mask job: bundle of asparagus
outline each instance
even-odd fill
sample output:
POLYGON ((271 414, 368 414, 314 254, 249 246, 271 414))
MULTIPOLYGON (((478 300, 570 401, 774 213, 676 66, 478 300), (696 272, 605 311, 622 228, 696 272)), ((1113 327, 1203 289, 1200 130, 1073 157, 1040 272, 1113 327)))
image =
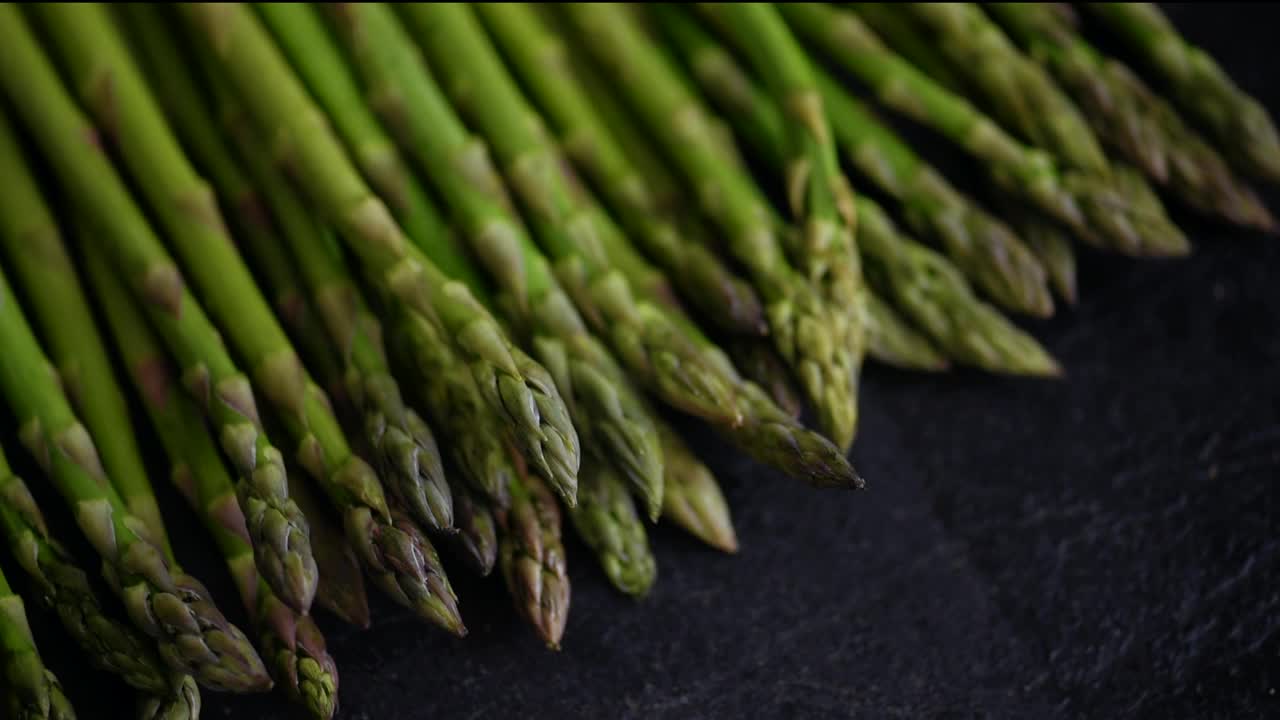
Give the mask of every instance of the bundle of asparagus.
MULTIPOLYGON (((549 647, 562 644, 571 596, 563 536, 566 517, 617 590, 640 598, 659 577, 647 522, 667 520, 726 553, 739 547, 724 492, 665 411, 707 424, 760 462, 816 487, 863 488, 845 453, 855 440, 862 359, 932 373, 960 364, 1007 375, 1056 377, 1062 370, 1051 354, 1000 310, 1046 318, 1079 294, 1074 242, 1137 256, 1184 255, 1190 248, 1157 194, 1243 227, 1273 232, 1276 220, 1238 172, 1274 181, 1280 144, 1268 116, 1151 6, 1120 3, 1090 9, 1141 61, 1136 69, 1098 51, 1061 6, 936 4, 456 5, 197 5, 0 5, 0 341, 0 398, 25 446, 102 562, 104 585, 122 599, 119 618, 70 544, 50 532, 34 496, 0 456, 0 527, 18 567, 90 661, 138 691, 140 718, 198 718, 205 690, 258 693, 276 685, 310 718, 332 718, 338 707, 338 668, 311 613, 313 604, 360 628, 372 622, 363 578, 426 621, 460 637, 467 632, 448 571, 498 572, 517 610, 549 647), (159 439, 176 485, 220 550, 254 631, 250 638, 224 617, 203 585, 181 569, 144 459, 149 433, 159 439), (933 130, 987 170, 974 189, 937 168, 875 105, 933 130), (151 422, 133 420, 131 396, 151 422)), ((71 718, 64 689, 40 661, 21 601, 0 574, 0 658, 6 705, 19 718, 71 718)))

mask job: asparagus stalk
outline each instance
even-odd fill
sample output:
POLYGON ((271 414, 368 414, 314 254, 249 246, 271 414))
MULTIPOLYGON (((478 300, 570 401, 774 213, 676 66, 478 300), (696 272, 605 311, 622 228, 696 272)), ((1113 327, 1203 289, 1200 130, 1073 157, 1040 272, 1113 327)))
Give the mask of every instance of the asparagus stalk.
POLYGON ((868 277, 887 294, 952 357, 961 362, 994 372, 1038 376, 1055 376, 1061 372, 1056 362, 1033 338, 1010 323, 997 311, 974 297, 966 282, 952 266, 935 253, 903 237, 883 210, 868 198, 860 197, 858 202, 862 220, 859 241, 864 251, 868 277))
POLYGON ((500 424, 489 412, 473 379, 434 326, 417 314, 391 309, 388 313, 392 344, 390 348, 400 375, 408 380, 407 385, 418 390, 417 403, 427 409, 433 420, 451 439, 452 459, 469 484, 499 508, 509 503, 508 486, 515 472, 508 454, 500 424))
POLYGON ((665 468, 666 486, 664 497, 663 517, 673 522, 708 545, 727 553, 736 553, 739 547, 728 504, 714 475, 697 457, 673 428, 665 423, 658 426, 667 463, 665 468))
MULTIPOLYGON (((10 588, 4 574, 0 571, 0 675, 5 681, 5 704, 7 715, 17 720, 74 720, 75 713, 66 697, 56 676, 44 666, 30 629, 22 599, 10 588)), ((10 475, 7 465, 0 458, 0 475, 10 475)))
MULTIPOLYGON (((16 5, 0 7, 0 81, 14 108, 20 113, 79 211, 94 225, 94 242, 109 250, 117 268, 183 368, 183 385, 196 397, 216 427, 222 447, 239 474, 237 490, 248 518, 251 538, 264 568, 271 568, 272 554, 282 559, 293 553, 304 559, 310 556, 306 520, 288 499, 283 458, 261 429, 250 382, 234 365, 218 333, 183 283, 182 277, 90 132, 91 124, 78 110, 38 47, 16 5)), ((305 606, 314 591, 314 572, 304 574, 305 582, 291 590, 281 581, 281 595, 305 606)))
POLYGON ((546 371, 512 345, 495 321, 463 284, 450 280, 410 243, 382 201, 367 186, 328 127, 326 119, 307 94, 264 29, 243 6, 198 4, 182 8, 203 50, 210 54, 252 117, 276 140, 275 148, 316 207, 325 213, 377 284, 409 308, 436 323, 471 370, 487 403, 511 424, 513 436, 539 469, 552 477, 575 477, 579 458, 577 437, 561 398, 546 371))
MULTIPOLYGON (((792 250, 799 264, 822 291, 827 302, 843 311, 832 316, 846 324, 835 333, 847 338, 856 376, 866 349, 867 301, 862 283, 855 237, 856 213, 853 191, 841 169, 822 97, 816 86, 809 59, 774 8, 767 4, 733 3, 698 3, 698 10, 718 25, 748 59, 782 114, 786 157, 783 167, 788 205, 800 232, 792 250)), ((883 314, 876 318, 881 341, 887 324, 883 314)))
POLYGON ((142 398, 153 427, 166 450, 171 466, 171 480, 205 524, 224 558, 246 608, 257 626, 260 650, 266 655, 272 677, 294 702, 301 704, 311 716, 323 720, 332 716, 336 706, 337 670, 325 647, 324 637, 309 616, 300 614, 281 601, 257 571, 243 516, 236 499, 234 488, 198 410, 188 399, 175 391, 176 379, 159 343, 140 315, 99 250, 87 252, 86 267, 98 300, 136 390, 142 398))
POLYGON ((158 643, 161 656, 172 668, 192 675, 209 688, 244 692, 267 689, 271 684, 260 659, 241 631, 221 615, 197 581, 172 570, 162 551, 139 534, 140 520, 129 514, 104 471, 92 439, 75 414, 57 382, 55 372, 18 307, 7 280, 0 276, 0 337, 6 338, 6 352, 0 355, 0 391, 18 421, 21 437, 70 507, 83 533, 104 561, 104 572, 121 598, 131 620, 158 643))
POLYGON ((851 12, 810 3, 780 5, 780 9, 795 32, 868 84, 883 104, 933 129, 985 164, 993 179, 1004 191, 1016 195, 1072 228, 1082 239, 1118 251, 1136 254, 1178 255, 1190 250, 1185 237, 1166 217, 1158 199, 1138 182, 1132 172, 1092 173, 1059 166, 1047 152, 1022 145, 967 101, 937 84, 888 48, 851 12))
POLYGON ((622 9, 608 4, 575 4, 564 9, 583 41, 656 138, 696 194, 702 209, 723 233, 734 257, 744 266, 766 306, 770 327, 780 353, 790 364, 820 416, 823 428, 840 448, 850 445, 856 428, 855 363, 843 338, 833 338, 831 332, 841 326, 837 309, 829 307, 786 259, 768 202, 740 169, 727 162, 713 137, 707 111, 677 77, 622 9))
POLYGON ((636 509, 623 481, 611 467, 590 457, 582 469, 578 505, 569 512, 571 522, 578 533, 595 554, 610 582, 621 592, 637 597, 645 596, 658 575, 656 561, 650 549, 643 522, 636 509))
MULTIPOLYGON (((589 451, 593 448, 616 465, 656 515, 661 505, 661 456, 651 418, 623 372, 605 347, 589 332, 515 214, 506 205, 501 180, 489 165, 482 146, 471 138, 428 75, 417 50, 390 8, 377 4, 332 6, 331 17, 371 101, 390 127, 399 128, 399 138, 437 188, 477 255, 501 277, 518 281, 515 285, 503 285, 497 305, 552 373, 589 451)), ((322 36, 309 38, 310 53, 338 53, 322 36)), ((313 82, 336 83, 350 78, 326 76, 313 82)), ((307 26, 293 24, 289 32, 300 33, 307 26)), ((348 106, 330 108, 333 113, 348 111, 348 106)))
POLYGON ((861 2, 854 7, 858 15, 884 43, 909 60, 918 69, 922 71, 934 81, 956 92, 964 93, 963 68, 953 67, 938 50, 932 37, 922 31, 916 19, 899 4, 891 2, 861 2))
POLYGON ((867 292, 867 333, 868 351, 873 358, 887 365, 909 370, 938 372, 947 369, 947 359, 885 300, 875 293, 867 292))
MULTIPOLYGON (((624 278, 608 265, 599 248, 599 235, 620 232, 604 212, 581 188, 535 111, 523 97, 468 7, 437 4, 412 6, 404 14, 433 61, 442 85, 488 139, 560 280, 596 332, 606 337, 627 368, 671 405, 720 424, 734 425, 742 421, 724 378, 706 365, 678 328, 670 326, 649 302, 636 296, 624 278)), ((503 287, 524 287, 518 273, 490 262, 492 272, 501 274, 503 287)), ((660 496, 654 495, 648 505, 652 512, 660 506, 660 496)))
MULTIPOLYGON (((693 338, 708 361, 721 367, 725 375, 734 378, 736 401, 751 421, 731 430, 720 428, 729 440, 757 460, 783 470, 817 487, 864 487, 864 482, 853 469, 842 451, 824 437, 806 429, 792 416, 777 407, 766 392, 754 383, 743 380, 724 352, 707 337, 679 306, 654 297, 653 301, 693 338)), ((604 249, 613 265, 626 275, 635 287, 654 287, 661 284, 649 279, 659 273, 620 235, 605 236, 604 249)))
POLYGON ((1096 17, 1140 59, 1145 67, 1169 92, 1181 110, 1196 119, 1236 164, 1258 178, 1273 182, 1280 180, 1280 135, 1264 106, 1237 86, 1209 54, 1185 40, 1157 6, 1149 3, 1087 3, 1084 7, 1096 17))
MULTIPOLYGON (((674 250, 658 247, 628 225, 624 240, 634 241, 648 259, 666 271, 645 279, 657 281, 653 287, 639 287, 633 277, 632 285, 656 302, 676 303, 679 296, 689 296, 693 291, 685 289, 686 276, 705 273, 717 278, 715 284, 740 288, 722 298, 721 305, 750 303, 751 310, 734 310, 734 314, 758 318, 757 334, 771 344, 762 302, 751 283, 733 269, 718 240, 687 195, 673 171, 661 158, 658 149, 617 96, 583 56, 582 48, 570 46, 561 26, 553 28, 557 34, 550 39, 565 57, 559 71, 574 81, 556 82, 554 88, 581 96, 580 107, 592 113, 592 120, 602 126, 600 132, 587 133, 573 128, 561 133, 561 143, 570 157, 611 205, 610 192, 640 198, 641 194, 626 189, 635 185, 646 188, 640 209, 648 216, 669 218, 677 231, 674 250), (612 191, 603 187, 615 154, 628 166, 617 172, 626 174, 614 182, 623 187, 612 191)), ((726 156, 737 154, 729 127, 713 118, 726 156)), ((711 327, 723 327, 709 314, 720 310, 709 311, 693 300, 690 304, 711 327)), ((624 225, 631 212, 615 209, 624 225)))
POLYGON ((132 51, 164 112, 194 163, 208 175, 231 223, 233 237, 241 238, 238 247, 245 252, 252 267, 264 277, 265 288, 276 314, 313 372, 342 414, 349 406, 338 356, 324 341, 319 318, 297 273, 289 266, 287 249, 274 240, 279 230, 260 193, 225 148, 207 114, 207 107, 189 73, 183 71, 190 65, 159 10, 140 4, 125 4, 116 11, 132 44, 132 51))
POLYGON ((568 615, 570 600, 570 587, 562 538, 562 522, 559 509, 541 479, 523 467, 519 457, 514 457, 518 469, 510 483, 511 505, 498 514, 499 533, 498 561, 505 583, 519 613, 532 624, 543 641, 552 649, 559 649, 568 615))
POLYGON ((469 567, 481 576, 489 576, 497 560, 498 545, 496 521, 488 501, 472 488, 460 483, 454 489, 458 531, 449 541, 469 567))
POLYGON ((332 521, 322 501, 308 485, 292 473, 290 479, 290 494, 311 522, 313 546, 320 577, 315 603, 348 624, 360 629, 367 629, 371 623, 369 604, 359 561, 343 534, 342 528, 332 521))
POLYGON ((1078 109, 1042 68, 1019 53, 999 28, 993 24, 977 6, 966 3, 945 4, 905 3, 897 8, 913 17, 934 41, 933 47, 979 91, 1003 122, 1035 145, 1049 151, 1066 165, 1097 173, 1106 173, 1111 168, 1101 145, 1078 109))
MULTIPOLYGON (((52 537, 41 513, 27 487, 10 469, 0 452, 0 527, 16 561, 34 582, 40 599, 57 614, 61 623, 93 666, 118 676, 132 687, 149 694, 163 694, 169 690, 169 671, 157 655, 152 642, 131 626, 118 621, 104 609, 87 575, 63 545, 52 537)), ((198 716, 199 694, 195 693, 194 716, 198 716)))
POLYGON ((799 418, 803 410, 803 402, 784 362, 767 340, 755 339, 731 339, 722 344, 734 365, 739 369, 746 378, 760 386, 780 409, 793 418, 799 418))
MULTIPOLYGON (((103 438, 103 466, 114 481, 127 509, 144 523, 140 529, 176 569, 175 561, 134 433, 123 431, 132 421, 74 267, 50 211, 37 189, 36 181, 15 142, 16 138, 7 118, 0 115, 0 175, 10 180, 9 190, 0 201, 0 239, 26 288, 35 313, 57 361, 59 379, 94 436, 103 438)), ((26 490, 15 478, 9 507, 1 511, 12 546, 28 548, 18 558, 41 586, 43 596, 94 665, 120 676, 144 694, 144 706, 154 705, 172 719, 199 717, 201 703, 198 688, 190 675, 168 679, 150 641, 105 614, 86 576, 61 546, 51 542, 39 512, 26 490)))
MULTIPOLYGON (((1167 217, 1154 191, 1133 167, 1109 161, 1080 110, 1042 67, 1021 53, 993 21, 974 4, 909 3, 905 7, 936 40, 935 45, 952 67, 959 68, 997 118, 1027 141, 1050 152, 1058 160, 1065 177, 1074 172, 1085 178, 1096 178, 1094 185, 1099 186, 1115 175, 1109 186, 1117 201, 1127 207, 1143 207, 1150 214, 1151 226, 1135 227, 1138 243, 1134 254, 1185 254, 1186 240, 1167 217)), ((1091 213, 1094 225, 1099 225, 1099 213, 1091 213)))
POLYGON ((585 88, 575 79, 577 72, 562 41, 531 6, 512 4, 479 6, 478 11, 496 43, 546 118, 565 152, 606 203, 629 237, 660 265, 679 272, 674 279, 683 298, 720 331, 730 335, 760 335, 766 328, 762 305, 753 288, 734 273, 706 244, 685 242, 686 228, 670 207, 664 207, 656 191, 617 144, 596 111, 585 88))
POLYGON ((1169 102, 1152 90, 1139 76, 1122 63, 1099 52, 1082 37, 1069 20, 1050 6, 1032 4, 994 3, 985 8, 1034 59, 1043 65, 1074 99, 1102 140, 1157 182, 1169 188, 1180 199, 1201 212, 1222 217, 1230 222, 1267 231, 1274 231, 1277 223, 1255 192, 1232 172, 1224 158, 1195 130, 1187 126, 1169 102))
MULTIPOLYGON (((311 379, 241 259, 225 227, 211 189, 190 164, 144 82, 99 6, 81 5, 63 9, 45 8, 40 11, 63 53, 65 63, 78 82, 85 105, 93 110, 101 125, 110 128, 131 171, 212 312, 241 355, 249 360, 256 386, 263 391, 295 442, 300 463, 318 482, 335 486, 385 513, 379 480, 364 460, 353 454, 326 395, 311 379)), ((309 581, 310 593, 295 603, 300 611, 308 610, 315 584, 309 581)), ((314 577, 313 561, 307 571, 314 577)))
MULTIPOLYGON (((363 415, 363 429, 369 445, 375 450, 392 496, 426 527, 442 531, 453 530, 452 496, 445 477, 438 444, 428 424, 404 402, 399 384, 391 371, 383 339, 382 322, 371 311, 362 292, 345 268, 339 247, 329 227, 317 221, 275 166, 261 155, 259 138, 224 92, 221 110, 228 133, 237 141, 239 156, 279 222, 281 237, 261 238, 253 242, 268 245, 284 242, 292 260, 263 258, 270 262, 295 262, 309 287, 332 345, 337 347, 344 362, 347 392, 363 415)), ((214 138, 217 131, 209 124, 205 129, 214 138)))
POLYGON ((173 558, 134 433, 117 431, 130 423, 124 395, 114 380, 114 370, 84 294, 76 271, 51 212, 41 196, 8 120, 0 117, 0 172, 11 185, 0 201, 0 241, 7 252, 10 268, 24 292, 38 329, 55 364, 62 386, 100 449, 105 470, 111 475, 131 514, 142 520, 149 540, 173 558))
MULTIPOLYGON (((993 298, 1009 309, 1041 316, 1052 314, 1053 306, 1045 280, 1045 272, 1029 249, 1000 221, 994 218, 956 190, 859 101, 851 97, 821 70, 814 70, 836 140, 856 169, 880 190, 895 198, 915 232, 934 238, 950 257, 993 298)), ((732 117, 743 136, 777 165, 783 131, 777 107, 761 92, 732 56, 684 13, 664 6, 656 13, 676 50, 681 53, 700 85, 727 116, 732 117)))
POLYGON ((1025 205, 1009 198, 1005 198, 997 202, 1002 216, 1024 241, 1027 247, 1035 256, 1044 268, 1050 284, 1059 297, 1071 305, 1076 304, 1078 296, 1077 283, 1077 261, 1070 234, 1066 228, 1025 205))

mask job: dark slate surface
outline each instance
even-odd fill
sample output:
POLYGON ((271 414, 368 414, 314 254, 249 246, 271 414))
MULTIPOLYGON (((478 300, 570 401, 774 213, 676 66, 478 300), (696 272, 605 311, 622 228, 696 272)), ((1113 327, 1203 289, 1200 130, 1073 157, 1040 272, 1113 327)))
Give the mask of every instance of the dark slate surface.
MULTIPOLYGON (((632 718, 801 717, 805 718, 1276 717, 1280 676, 1280 497, 1274 482, 1280 463, 1280 245, 1181 217, 1198 248, 1190 261, 1138 263, 1094 256, 1082 258, 1082 306, 1034 329, 1069 371, 1063 383, 1011 382, 964 371, 933 379, 871 368, 864 383, 863 428, 854 455, 871 486, 860 495, 811 492, 743 460, 699 429, 688 428, 726 486, 744 548, 737 557, 721 557, 665 527, 653 532, 661 577, 652 595, 638 604, 612 592, 580 543, 569 545, 574 605, 562 653, 547 652, 511 613, 497 581, 457 580, 471 637, 449 640, 378 599, 374 629, 358 634, 324 621, 342 672, 343 719, 533 717, 632 718)), ((1170 8, 1185 34, 1213 51, 1239 82, 1280 110, 1280 76, 1274 71, 1275 8, 1219 5, 1170 8)), ((96 674, 83 672, 41 619, 42 642, 85 718, 127 716, 128 695, 96 674)), ((283 718, 289 713, 279 698, 230 699, 206 693, 206 718, 283 718)), ((229 607, 233 596, 194 536, 177 539, 229 607)))

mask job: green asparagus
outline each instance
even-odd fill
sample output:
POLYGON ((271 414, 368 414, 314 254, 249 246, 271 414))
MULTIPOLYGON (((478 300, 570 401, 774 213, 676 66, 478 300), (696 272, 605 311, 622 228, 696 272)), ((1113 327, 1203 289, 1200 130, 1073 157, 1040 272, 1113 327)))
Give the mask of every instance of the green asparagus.
POLYGON ((735 553, 739 547, 728 504, 714 475, 697 457, 670 425, 663 423, 658 426, 667 463, 665 467, 666 485, 664 496, 663 517, 675 523, 710 546, 727 553, 735 553))
POLYGON ((771 332, 782 356, 789 362, 820 416, 823 428, 839 447, 849 447, 856 429, 855 364, 844 338, 831 336, 843 323, 832 316, 840 312, 826 305, 799 273, 788 263, 768 202, 741 169, 726 162, 713 137, 708 113, 676 76, 646 39, 638 33, 624 10, 612 5, 595 3, 566 6, 566 15, 607 74, 654 135, 695 192, 702 209, 720 228, 734 256, 746 269, 766 305, 771 332))
MULTIPOLYGON (((269 569, 272 553, 282 559, 293 553, 304 559, 310 556, 306 520, 288 498, 283 457, 261 430, 252 389, 247 378, 235 367, 216 330, 185 286, 180 274, 99 145, 91 125, 64 90, 50 63, 44 58, 17 7, 0 6, 0 84, 29 128, 79 212, 91 222, 96 243, 108 249, 116 266, 182 366, 184 387, 195 396, 216 426, 222 447, 239 474, 237 491, 247 515, 255 549, 269 569)), ((311 572, 294 592, 282 587, 282 596, 296 598, 299 605, 306 605, 314 591, 315 577, 311 572)))
POLYGON ((191 674, 210 689, 253 691, 271 687, 261 660, 241 631, 222 617, 209 598, 206 590, 191 578, 172 571, 161 549, 147 541, 135 528, 143 527, 138 519, 129 514, 104 471, 94 443, 58 385, 55 372, 18 307, 7 280, 0 276, 0 336, 6 339, 6 353, 0 353, 0 391, 17 421, 22 439, 70 507, 81 530, 104 561, 104 572, 124 603, 130 619, 158 643, 162 658, 174 669, 191 674))
POLYGON ((573 68, 566 45, 530 5, 512 3, 481 6, 477 9, 494 40, 556 134, 563 149, 610 208, 630 238, 654 260, 669 269, 680 269, 675 279, 682 297, 698 310, 700 315, 726 335, 759 335, 766 327, 760 300, 751 286, 736 276, 706 244, 685 242, 683 223, 661 199, 613 139, 577 75, 582 68, 573 68))
MULTIPOLYGON (((781 172, 785 180, 787 201, 798 228, 798 242, 790 243, 798 264, 821 291, 829 305, 843 310, 832 317, 846 325, 833 333, 846 338, 856 380, 867 345, 868 303, 862 283, 855 237, 856 209, 853 190, 842 172, 822 96, 817 89, 809 59, 774 8, 768 4, 734 3, 697 3, 697 10, 714 21, 747 58, 781 112, 786 158, 781 172)), ((883 331, 887 326, 882 315, 876 328, 883 331)))
POLYGON ((197 407, 176 391, 177 383, 165 354, 100 251, 89 250, 85 264, 96 297, 114 337, 115 344, 170 460, 172 481, 205 524, 222 553, 247 611, 257 625, 260 649, 266 656, 272 676, 293 700, 303 705, 312 717, 327 720, 334 712, 337 686, 336 668, 327 652, 322 634, 307 615, 300 614, 283 603, 259 574, 248 539, 245 520, 236 499, 234 489, 197 407))
POLYGON ((454 489, 458 533, 448 540, 469 567, 481 576, 488 576, 496 563, 498 546, 496 522, 489 502, 471 487, 459 483, 454 489))
POLYGON ((885 300, 875 293, 867 291, 867 334, 868 352, 874 359, 884 364, 909 370, 938 372, 948 368, 947 359, 885 300))
POLYGON ((621 592, 638 597, 645 595, 652 586, 657 574, 656 561, 650 549, 644 525, 622 480, 611 467, 589 457, 583 464, 578 505, 569 511, 570 520, 578 533, 595 554, 610 582, 621 592))
MULTIPOLYGON (((19 720, 74 720, 75 713, 66 697, 56 676, 44 667, 29 626, 23 601, 9 586, 3 572, 0 572, 0 675, 5 681, 4 700, 7 716, 19 720)), ((8 467, 0 459, 0 475, 9 475, 8 467)))
POLYGON ((509 502, 508 487, 514 472, 499 423, 489 412, 473 379, 432 324, 417 314, 389 309, 393 358, 400 374, 408 380, 408 386, 418 389, 417 402, 428 411, 433 421, 450 436, 454 463, 472 487, 498 507, 505 507, 509 502))
POLYGON ((1173 107, 1124 64, 1099 52, 1080 35, 1070 21, 1052 7, 1035 4, 993 3, 985 8, 1033 58, 1040 62, 1076 101, 1100 137, 1157 182, 1168 187, 1178 198, 1200 211, 1243 225, 1273 232, 1277 223, 1253 189, 1236 177, 1222 156, 1195 130, 1185 124, 1173 107))
POLYGON ((245 7, 233 5, 194 4, 182 7, 202 50, 210 53, 251 116, 275 140, 274 149, 309 196, 314 206, 326 214, 377 284, 415 312, 436 323, 471 370, 487 403, 511 423, 513 436, 538 468, 552 477, 575 477, 579 459, 578 440, 561 397, 544 369, 513 346, 490 315, 462 283, 450 280, 409 242, 383 202, 368 188, 328 127, 327 120, 308 95, 265 30, 245 7))
POLYGON ((315 603, 343 621, 359 629, 366 629, 372 624, 367 594, 358 558, 344 537, 342 528, 333 522, 322 501, 307 483, 291 473, 290 478, 290 493, 311 523, 314 553, 320 576, 315 603))
MULTIPOLYGON (((759 386, 743 380, 725 353, 709 339, 677 305, 653 299, 676 324, 683 326, 698 345, 708 361, 721 367, 724 374, 734 379, 737 403, 751 420, 734 429, 720 428, 729 440, 754 458, 818 487, 862 488, 865 482, 856 473, 842 451, 824 437, 808 430, 791 415, 779 408, 759 386)), ((661 283, 646 279, 658 274, 621 235, 607 235, 603 246, 612 264, 625 274, 635 287, 653 287, 661 283)))
POLYGON ((13 474, 0 452, 0 523, 6 543, 17 561, 32 580, 40 598, 56 612, 64 628, 76 642, 92 665, 118 676, 133 688, 152 694, 164 694, 169 688, 169 672, 156 653, 152 642, 132 627, 118 621, 102 606, 88 576, 62 544, 51 536, 39 509, 25 484, 13 474))
MULTIPOLYGON (((1088 186, 1113 195, 1105 206, 1113 208, 1140 207, 1148 211, 1147 225, 1132 227, 1137 234, 1137 247, 1119 246, 1135 254, 1185 254, 1187 242, 1178 229, 1169 221, 1157 196, 1133 167, 1109 160, 1080 110, 1042 67, 1021 53, 995 23, 975 5, 963 3, 910 3, 902 5, 934 39, 934 46, 953 68, 958 68, 997 118, 1027 141, 1051 153, 1059 163, 1064 181, 1070 186, 1092 179, 1088 186)), ((1114 210, 1096 209, 1104 196, 1100 194, 1092 203, 1081 203, 1092 224, 1101 228, 1115 217, 1114 210)))
MULTIPOLYGON (((376 508, 382 500, 377 477, 364 461, 352 453, 326 395, 311 379, 241 259, 226 229, 211 189, 190 164, 136 67, 112 29, 104 10, 96 5, 43 6, 40 11, 87 106, 92 109, 102 127, 108 128, 130 170, 212 313, 241 355, 249 361, 256 387, 261 389, 294 441, 299 462, 318 482, 335 485, 376 508)), ((307 611, 314 592, 314 563, 307 564, 309 594, 300 598, 286 595, 299 611, 307 611)))
POLYGON ((764 339, 731 338, 721 343, 734 364, 746 378, 760 386, 780 409, 793 418, 799 418, 803 410, 803 402, 784 362, 773 347, 764 339))
POLYGON ((1039 376, 1060 375, 1060 368, 1050 355, 1029 335, 1017 328, 994 309, 974 297, 966 282, 952 266, 935 253, 902 237, 886 213, 868 198, 859 197, 859 210, 862 220, 859 240, 865 254, 868 277, 889 296, 952 357, 961 362, 994 372, 1039 376))
POLYGON ((1088 3, 1083 6, 1099 19, 1143 61, 1144 65, 1170 92, 1182 111, 1191 116, 1207 130, 1235 163, 1257 177, 1272 182, 1280 181, 1280 136, 1266 108, 1237 86, 1208 54, 1186 41, 1158 7, 1149 3, 1088 3))
MULTIPOLYGON (((824 71, 814 70, 836 139, 848 158, 863 176, 900 203, 905 219, 919 232, 934 238, 963 270, 1006 308, 1041 316, 1052 314, 1053 307, 1042 269, 1032 254, 1006 226, 955 190, 948 181, 914 153, 892 130, 880 122, 871 111, 838 86, 824 71)), ((781 117, 728 52, 679 11, 663 8, 657 14, 677 50, 683 54, 696 80, 725 113, 734 119, 741 133, 762 153, 765 137, 782 137, 781 117)), ((781 149, 771 149, 766 152, 772 158, 781 149)))
MULTIPOLYGON (((534 110, 523 97, 468 7, 463 5, 416 5, 405 14, 421 45, 434 62, 433 67, 454 103, 482 130, 530 220, 539 243, 548 256, 559 279, 596 332, 607 338, 625 366, 671 405, 720 424, 736 425, 742 420, 724 378, 706 365, 678 327, 672 327, 648 301, 636 296, 623 276, 610 267, 599 248, 601 234, 620 232, 591 197, 585 194, 534 110)), ((502 274, 504 287, 523 287, 513 271, 491 262, 490 271, 502 274)), ((647 498, 651 512, 660 507, 660 494, 647 498)))
POLYGON ((1017 195, 1072 228, 1081 238, 1098 245, 1133 254, 1178 255, 1190 251, 1185 236, 1167 219, 1157 197, 1136 181, 1136 173, 1116 171, 1106 176, 1060 167, 1047 152, 1021 144, 963 98, 941 86, 886 47, 854 13, 808 2, 780 5, 784 16, 799 35, 858 77, 874 91, 882 103, 936 131, 985 164, 993 180, 1007 192, 1017 195))
POLYGON ((517 471, 510 484, 511 501, 510 508, 499 513, 499 565, 506 585, 519 613, 532 624, 543 641, 552 649, 559 649, 569 611, 570 587, 562 538, 562 522, 559 508, 541 480, 521 465, 520 458, 516 456, 517 471))
MULTIPOLYGON (((331 16, 371 102, 434 183, 472 247, 500 279, 515 281, 513 285, 504 284, 495 304, 521 333, 553 376, 589 452, 596 451, 615 464, 656 515, 661 505, 661 455, 652 420, 623 372, 606 349, 589 332, 515 214, 508 208, 502 183, 488 162, 483 146, 472 139, 429 76, 417 50, 390 8, 377 3, 332 6, 331 16)), ((311 53, 336 51, 320 38, 311 39, 311 53)), ((325 81, 332 84, 341 78, 328 77, 325 81)))
POLYGON ((996 203, 1004 219, 1019 235, 1044 268, 1050 284, 1058 296, 1070 305, 1075 305, 1078 299, 1077 278, 1077 261, 1070 234, 1066 228, 1025 205, 1012 199, 1004 198, 996 203))
MULTIPOLYGON (((379 460, 387 489, 419 522, 432 529, 446 531, 452 528, 452 501, 435 437, 427 423, 404 404, 399 384, 391 372, 382 337, 382 327, 344 265, 340 249, 329 228, 317 220, 275 166, 260 154, 261 140, 224 87, 214 89, 219 108, 213 112, 197 94, 174 104, 203 111, 190 114, 188 126, 213 142, 220 136, 210 117, 220 112, 223 127, 239 150, 237 156, 278 223, 279 235, 253 238, 245 244, 263 249, 282 246, 276 257, 261 257, 264 264, 295 263, 321 316, 329 342, 312 343, 337 348, 342 360, 348 396, 363 415, 363 433, 379 460)), ((166 56, 176 57, 177 48, 172 46, 166 56)), ((234 152, 226 147, 218 149, 219 154, 234 152)), ((288 268, 276 268, 277 275, 288 268)))

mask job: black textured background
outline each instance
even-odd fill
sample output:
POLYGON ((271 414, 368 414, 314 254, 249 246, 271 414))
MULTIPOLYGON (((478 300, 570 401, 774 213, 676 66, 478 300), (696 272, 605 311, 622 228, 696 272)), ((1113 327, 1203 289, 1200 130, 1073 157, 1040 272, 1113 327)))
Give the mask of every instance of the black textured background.
MULTIPOLYGON (((744 549, 733 558, 703 548, 669 527, 652 532, 661 575, 652 595, 637 603, 611 591, 584 547, 574 539, 569 546, 574 603, 562 653, 546 651, 510 610, 499 580, 475 581, 454 572, 471 636, 451 640, 375 597, 375 627, 361 634, 324 621, 341 673, 342 718, 711 718, 734 717, 868 718, 1075 717, 1232 718, 1280 717, 1280 493, 1275 490, 1280 453, 1280 245, 1178 214, 1198 249, 1190 260, 1138 263, 1112 257, 1082 257, 1081 305, 1034 329, 1069 372, 1063 383, 1011 381, 963 371, 936 378, 869 368, 864 384, 862 429, 854 455, 870 486, 857 495, 812 491, 748 463, 696 427, 689 430, 726 487, 744 549)), ((1184 34, 1213 52, 1237 81, 1280 113, 1276 7, 1217 4, 1168 8, 1184 34)), ((84 718, 129 716, 132 698, 110 681, 80 668, 47 619, 36 618, 42 644, 84 718)), ((205 694, 205 718, 284 718, 290 713, 279 696, 244 699, 205 694)), ((181 550, 229 608, 237 603, 217 565, 185 522, 174 527, 181 550)))

